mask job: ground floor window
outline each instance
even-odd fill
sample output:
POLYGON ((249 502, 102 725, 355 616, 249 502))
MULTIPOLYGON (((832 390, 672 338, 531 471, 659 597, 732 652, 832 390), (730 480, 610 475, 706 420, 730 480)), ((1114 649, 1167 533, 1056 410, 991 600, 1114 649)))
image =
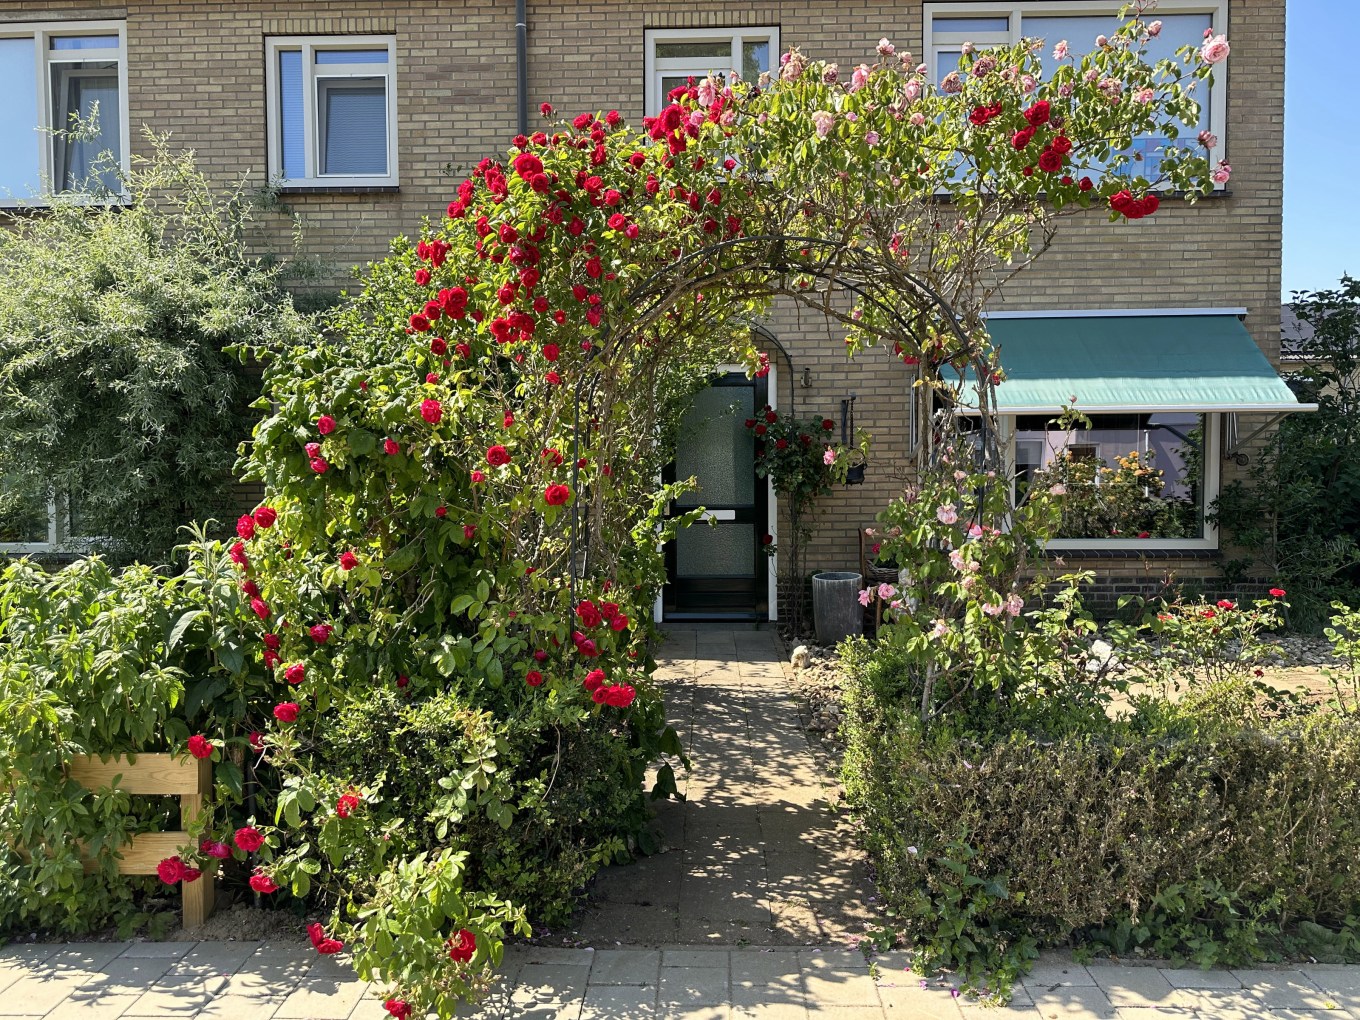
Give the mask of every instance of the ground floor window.
POLYGON ((1089 426, 1065 427, 1047 416, 1020 416, 1012 419, 1011 437, 1017 499, 1023 500, 1029 492, 1059 486, 1066 492, 1064 518, 1055 544, 1144 544, 1209 545, 1214 538, 1204 516, 1214 494, 1216 464, 1209 453, 1217 416, 1183 411, 1142 413, 1092 414, 1089 426))

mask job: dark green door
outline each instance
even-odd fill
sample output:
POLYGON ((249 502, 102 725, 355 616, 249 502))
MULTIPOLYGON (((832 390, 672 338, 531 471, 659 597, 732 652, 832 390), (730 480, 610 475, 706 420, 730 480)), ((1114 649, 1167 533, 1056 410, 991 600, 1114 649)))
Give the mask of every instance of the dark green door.
POLYGON ((766 382, 735 372, 716 377, 708 388, 700 392, 680 423, 675 461, 666 473, 667 480, 696 476, 700 487, 675 502, 673 514, 703 506, 712 520, 685 528, 666 550, 668 581, 663 594, 663 617, 673 619, 766 619, 768 610, 768 559, 764 551, 768 507, 767 484, 755 475, 755 438, 744 422, 767 403, 766 382))

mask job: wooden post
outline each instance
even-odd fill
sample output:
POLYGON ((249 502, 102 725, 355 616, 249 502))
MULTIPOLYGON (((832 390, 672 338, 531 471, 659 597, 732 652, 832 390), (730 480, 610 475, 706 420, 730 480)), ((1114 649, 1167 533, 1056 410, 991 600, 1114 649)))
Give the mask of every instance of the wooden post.
MULTIPOLYGON (((181 808, 181 830, 138 834, 122 849, 117 872, 132 875, 154 875, 161 860, 174 855, 191 840, 187 829, 206 805, 206 799, 212 788, 212 762, 208 759, 182 758, 163 753, 140 753, 132 763, 121 756, 112 756, 105 760, 93 755, 77 755, 68 766, 71 778, 92 791, 111 785, 115 777, 120 777, 118 788, 132 795, 179 795, 181 808)), ((215 868, 206 871, 198 881, 182 885, 183 924, 186 930, 201 926, 213 910, 215 868)), ((97 862, 91 858, 84 863, 87 874, 98 869, 97 862)))

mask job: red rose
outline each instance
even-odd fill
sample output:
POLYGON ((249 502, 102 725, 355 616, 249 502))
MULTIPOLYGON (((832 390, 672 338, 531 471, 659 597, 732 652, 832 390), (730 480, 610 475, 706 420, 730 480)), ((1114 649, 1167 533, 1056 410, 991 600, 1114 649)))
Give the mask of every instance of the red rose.
POLYGON ((606 689, 606 703, 612 707, 627 708, 635 699, 636 693, 634 688, 630 685, 618 685, 606 689))
POLYGON ((447 941, 450 959, 456 962, 464 963, 470 960, 476 952, 476 939, 474 934, 466 929, 461 929, 447 941))
POLYGON ((260 872, 256 872, 250 877, 249 882, 250 887, 256 892, 263 894, 268 894, 276 891, 280 888, 271 877, 260 872))
POLYGON ((1226 610, 1231 610, 1236 608, 1236 602, 1224 599, 1218 601, 1216 604, 1219 609, 1226 610))
POLYGON ((168 885, 175 885, 184 879, 188 869, 182 859, 177 855, 172 857, 161 860, 157 867, 157 874, 161 881, 168 885))
POLYGON ((324 458, 319 457, 315 457, 310 460, 309 464, 312 470, 318 474, 323 474, 328 470, 330 465, 324 458))
POLYGON ((190 754, 197 759, 205 759, 212 756, 214 749, 213 744, 205 737, 201 735, 193 735, 188 738, 187 745, 190 754))
POLYGON ((1048 173, 1055 173, 1062 169, 1064 162, 1062 156, 1052 149, 1046 149, 1041 154, 1038 161, 1039 168, 1048 173))
POLYGON ((603 670, 597 668, 589 672, 583 681, 583 685, 586 690, 592 692, 603 685, 606 679, 606 675, 603 670))
POLYGON ((358 795, 353 792, 347 792, 338 799, 336 806, 336 814, 342 819, 348 819, 352 813, 360 807, 361 801, 358 795))
POLYGON ((768 430, 767 426, 764 424, 757 424, 753 432, 758 436, 762 436, 766 434, 768 430))
POLYGON ((281 659, 280 655, 276 652, 272 650, 266 650, 263 656, 263 662, 267 669, 272 670, 280 663, 281 659))
POLYGON ((1084 176, 1079 182, 1079 189, 1083 192, 1090 192, 1094 187, 1092 180, 1088 177, 1084 176))
POLYGON ((339 558, 339 564, 343 570, 348 571, 353 569, 357 566, 359 561, 354 552, 346 550, 339 558))
POLYGON ((320 443, 314 442, 310 442, 304 445, 305 454, 310 458, 315 458, 320 457, 322 448, 320 443))
POLYGON ((268 529, 272 527, 277 518, 277 512, 272 508, 268 506, 262 506, 253 511, 253 517, 257 525, 263 529, 268 529))
POLYGON ((400 445, 394 440, 389 437, 384 439, 384 453, 388 455, 395 455, 400 453, 400 445))
POLYGON ((605 704, 608 696, 608 689, 604 687, 598 687, 591 694, 592 701, 597 704, 605 704))
POLYGON ((285 669, 284 674, 284 679, 291 685, 298 685, 305 681, 305 665, 301 663, 294 663, 285 669))
POLYGON ((1014 133, 1011 139, 1011 143, 1014 149, 1018 150, 1022 150, 1026 148, 1033 138, 1035 131, 1033 127, 1029 127, 1021 130, 1014 133))
POLYGON ((611 618, 609 622, 611 629, 617 632, 621 632, 627 628, 629 623, 628 615, 620 614, 611 618))
POLYGON ((1273 598, 1282 598, 1286 596, 1286 590, 1279 588, 1271 588, 1269 591, 1269 595, 1273 598))
POLYGON ((256 523, 254 519, 251 515, 243 515, 238 520, 236 527, 237 534, 244 540, 252 540, 255 534, 256 523))
POLYGON ((263 643, 269 650, 278 650, 281 644, 281 639, 277 634, 271 633, 265 633, 262 638, 263 643))
POLYGON ((545 490, 544 497, 547 504, 551 506, 557 506, 564 505, 571 497, 571 493, 569 487, 564 484, 550 484, 545 490))
POLYGON ((787 449, 788 443, 786 439, 781 438, 776 441, 776 448, 780 450, 787 449))
POLYGON ((471 541, 475 535, 477 529, 472 525, 464 525, 463 530, 464 540, 471 541))
POLYGON ((441 403, 437 400, 431 398, 423 401, 420 406, 421 417, 428 423, 433 424, 437 424, 441 421, 443 412, 441 403))
POLYGON ((1070 139, 1064 135, 1057 135, 1050 142, 1049 147, 1054 151, 1061 155, 1067 155, 1072 150, 1072 143, 1070 139))
POLYGON ((322 435, 328 435, 334 432, 336 427, 336 422, 334 418, 328 415, 322 415, 317 422, 318 432, 322 435))
POLYGON ((309 627, 309 634, 313 641, 319 644, 326 644, 332 634, 334 629, 332 625, 326 624, 317 624, 309 627))
MULTIPOLYGON (((553 112, 553 108, 551 104, 545 102, 540 105, 540 112, 542 116, 546 118, 551 116, 553 112)), ((404 1018, 398 1018, 398 1020, 404 1020, 404 1018)))
POLYGON ((434 512, 436 517, 440 519, 446 518, 448 510, 446 505, 439 505, 434 512))
POLYGON ((442 356, 446 354, 448 349, 447 341, 442 337, 436 336, 431 339, 429 347, 431 353, 438 356, 442 356))
POLYGON ((554 362, 558 360, 560 353, 558 345, 550 343, 542 347, 542 352, 545 359, 550 362, 554 362))
POLYGON ((542 162, 536 155, 529 153, 520 153, 513 161, 512 165, 517 175, 523 180, 528 181, 536 174, 541 174, 544 169, 542 162))
POLYGON ((511 457, 506 447, 502 445, 494 445, 489 447, 486 453, 486 460, 489 465, 495 467, 503 466, 511 462, 511 457))
POLYGON ((471 357, 471 348, 467 343, 461 342, 455 345, 455 351, 460 357, 465 358, 471 357))
MULTIPOLYGON (((406 1001, 397 999, 388 999, 383 1002, 384 1009, 396 1020, 409 1020, 412 1014, 412 1007, 406 1001)), ((551 112, 551 107, 547 103, 543 104, 545 117, 551 112)))
POLYGON ((991 118, 990 109, 983 106, 976 106, 971 112, 969 118, 970 122, 975 126, 984 126, 991 118))
POLYGON ((763 536, 762 540, 762 544, 766 546, 773 544, 774 540, 773 536, 767 533, 763 536))
POLYGON ((1051 110, 1049 102, 1045 100, 1040 100, 1024 111, 1024 117, 1031 127, 1036 127, 1046 124, 1050 120, 1051 110))
POLYGON ((258 851, 265 843, 265 837, 254 826, 246 826, 236 830, 233 837, 236 847, 245 852, 250 853, 258 851))
POLYGON ((527 672, 525 677, 527 685, 531 687, 538 687, 542 685, 544 679, 542 673, 536 670, 531 670, 527 672))
POLYGON ((225 843, 208 839, 203 839, 200 843, 199 852, 215 859, 225 859, 231 856, 231 850, 225 843))
POLYGON ((411 315, 408 320, 410 329, 416 332, 424 332, 430 330, 430 322, 422 315, 418 313, 411 315))
POLYGON ((300 707, 297 703, 291 702, 285 702, 276 705, 273 710, 274 717, 279 721, 283 723, 292 723, 296 721, 299 715, 300 707))
POLYGON ((602 274, 602 261, 597 257, 592 257, 586 261, 586 274, 593 279, 598 279, 602 274))
POLYGON ((834 422, 829 418, 824 418, 822 421, 822 428, 826 431, 832 431, 834 428, 834 422))
POLYGON ((321 924, 315 923, 308 926, 309 937, 314 947, 319 954, 326 955, 332 955, 340 952, 344 948, 343 943, 337 940, 327 937, 321 924))

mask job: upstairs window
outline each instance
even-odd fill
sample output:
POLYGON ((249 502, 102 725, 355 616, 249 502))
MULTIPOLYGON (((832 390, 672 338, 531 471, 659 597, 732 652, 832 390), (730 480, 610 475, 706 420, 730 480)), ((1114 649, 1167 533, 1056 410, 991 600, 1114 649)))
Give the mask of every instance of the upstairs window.
POLYGON ((268 40, 267 113, 269 176, 287 186, 316 187, 353 186, 393 186, 397 184, 395 42, 392 37, 276 37, 268 40))
POLYGON ((124 22, 99 22, 0 25, 0 180, 0 205, 31 203, 55 192, 84 192, 104 196, 120 194, 119 170, 126 171, 129 162, 127 96, 124 22))
MULTIPOLYGON (((1039 52, 1045 71, 1057 66, 1052 53, 1058 41, 1066 40, 1075 59, 1094 50, 1097 35, 1112 35, 1124 22, 1118 15, 1122 4, 1108 0, 1041 0, 993 3, 967 2, 925 4, 925 51, 936 82, 957 68, 965 41, 982 48, 1012 45, 1024 38, 1044 39, 1044 46, 1039 52)), ((1212 164, 1226 157, 1226 69, 1220 64, 1214 71, 1216 82, 1210 91, 1200 82, 1192 93, 1202 107, 1197 127, 1182 127, 1177 140, 1153 135, 1135 138, 1128 152, 1135 157, 1125 172, 1155 180, 1159 175, 1160 152, 1170 145, 1203 151, 1196 138, 1201 130, 1218 135, 1218 145, 1207 154, 1212 164)), ((1176 51, 1186 45, 1202 45, 1206 31, 1227 35, 1227 0, 1162 0, 1143 20, 1162 22, 1161 34, 1147 41, 1145 59, 1150 63, 1176 58, 1176 51)))
POLYGON ((754 82, 777 66, 779 50, 779 30, 773 27, 686 29, 646 30, 645 82, 645 108, 648 116, 655 116, 666 104, 666 95, 676 87, 685 85, 689 78, 701 79, 715 73, 727 75, 735 71, 745 80, 754 82))

